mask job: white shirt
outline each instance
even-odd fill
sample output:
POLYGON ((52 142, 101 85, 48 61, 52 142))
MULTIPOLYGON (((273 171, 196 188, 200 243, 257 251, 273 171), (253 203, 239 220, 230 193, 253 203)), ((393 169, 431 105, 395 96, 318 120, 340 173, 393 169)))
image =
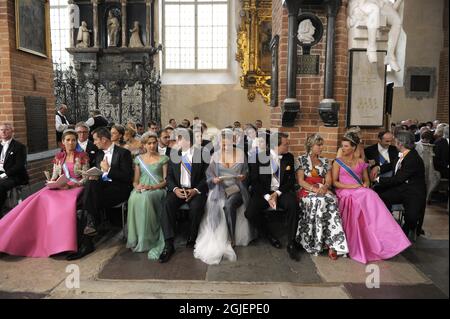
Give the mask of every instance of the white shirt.
POLYGON ((82 142, 78 141, 78 143, 83 150, 84 151, 86 152, 87 144, 88 144, 88 140, 84 141, 86 142, 82 142))
POLYGON ((390 163, 390 159, 388 151, 388 149, 383 148, 378 142, 378 150, 381 156, 383 156, 385 160, 389 163, 390 163))
MULTIPOLYGON (((109 167, 111 166, 112 158, 114 150, 114 143, 112 143, 110 147, 107 150, 103 150, 104 154, 104 161, 106 158, 107 164, 108 162, 109 167)), ((102 177, 108 176, 108 174, 110 170, 110 167, 108 170, 108 171, 103 173, 102 177)), ((110 179, 109 179, 110 181, 112 180, 110 179)))
MULTIPOLYGON (((57 115, 55 115, 55 125, 56 129, 58 132, 62 132, 69 127, 69 124, 63 124, 59 116, 57 115)), ((69 123, 69 122, 65 116, 63 115, 58 111, 57 113, 66 119, 67 123, 69 123)))
POLYGON ((401 166, 401 162, 402 162, 404 158, 409 152, 405 154, 401 152, 399 152, 399 159, 397 163, 396 164, 395 170, 394 172, 394 176, 400 168, 401 166))
MULTIPOLYGON (((182 187, 187 188, 191 188, 191 177, 188 172, 186 168, 181 163, 181 170, 180 183, 182 187)), ((190 148, 189 150, 182 152, 182 157, 186 157, 191 164, 192 166, 193 152, 193 148, 190 148)))
POLYGON ((162 147, 159 146, 159 143, 158 145, 158 151, 161 156, 162 156, 166 154, 167 147, 162 148, 162 147))
MULTIPOLYGON (((1 143, 3 147, 2 146, 2 151, 0 154, 0 171, 4 172, 4 167, 3 167, 8 149, 10 144, 12 140, 12 138, 7 141, 2 141, 1 143)), ((8 177, 4 173, 0 175, 0 178, 8 177)))
POLYGON ((109 166, 111 166, 112 156, 113 156, 114 148, 115 144, 113 142, 110 147, 106 150, 103 150, 104 154, 104 159, 106 159, 109 166))
MULTIPOLYGON (((273 166, 272 168, 272 163, 270 163, 271 171, 271 191, 272 191, 276 192, 280 197, 282 193, 279 190, 280 185, 280 181, 275 178, 275 172, 273 166)), ((277 165, 279 170, 281 170, 280 165, 280 160, 281 160, 283 156, 276 153, 272 150, 270 152, 270 157, 271 161, 275 161, 277 165)), ((265 194, 264 197, 267 201, 269 200, 270 196, 269 194, 265 194)))
POLYGON ((86 125, 90 127, 94 125, 95 122, 93 117, 90 117, 85 123, 86 125))

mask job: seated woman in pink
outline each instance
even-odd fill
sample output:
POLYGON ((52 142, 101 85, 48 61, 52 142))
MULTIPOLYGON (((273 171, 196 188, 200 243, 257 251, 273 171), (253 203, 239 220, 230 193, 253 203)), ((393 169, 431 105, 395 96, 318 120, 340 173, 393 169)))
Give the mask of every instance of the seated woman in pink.
POLYGON ((79 152, 75 150, 78 137, 76 131, 68 130, 62 136, 63 151, 56 154, 53 163, 53 172, 51 180, 55 181, 61 175, 65 175, 68 180, 67 185, 60 189, 52 189, 45 187, 27 198, 12 210, 0 220, 0 251, 12 255, 34 257, 45 257, 67 251, 77 251, 77 226, 76 209, 77 199, 83 190, 81 172, 89 168, 89 158, 86 152, 79 152))
POLYGON ((332 171, 333 183, 336 189, 344 230, 346 234, 349 252, 349 256, 356 261, 363 263, 391 258, 410 246, 409 241, 402 230, 377 194, 369 188, 369 180, 366 163, 360 158, 356 158, 354 153, 359 143, 359 138, 355 132, 347 132, 342 141, 342 157, 336 159, 333 164, 332 171))

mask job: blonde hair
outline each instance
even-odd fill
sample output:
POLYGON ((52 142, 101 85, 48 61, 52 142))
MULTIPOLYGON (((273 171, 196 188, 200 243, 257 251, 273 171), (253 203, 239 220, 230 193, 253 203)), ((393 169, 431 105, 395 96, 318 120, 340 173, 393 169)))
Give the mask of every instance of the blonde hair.
POLYGON ((314 134, 309 136, 308 137, 305 145, 307 153, 310 153, 312 149, 313 146, 317 144, 322 144, 324 143, 324 139, 317 133, 314 134))
POLYGON ((131 121, 128 121, 125 127, 128 128, 130 128, 136 131, 137 131, 137 129, 136 125, 133 121, 129 120, 131 121))
POLYGON ((151 138, 155 138, 157 143, 158 141, 158 137, 156 133, 152 132, 145 132, 141 137, 141 143, 143 146, 147 144, 151 138))
POLYGON ((125 129, 125 133, 128 132, 130 133, 131 137, 133 137, 133 139, 136 135, 136 130, 134 130, 134 129, 130 127, 126 127, 125 129))

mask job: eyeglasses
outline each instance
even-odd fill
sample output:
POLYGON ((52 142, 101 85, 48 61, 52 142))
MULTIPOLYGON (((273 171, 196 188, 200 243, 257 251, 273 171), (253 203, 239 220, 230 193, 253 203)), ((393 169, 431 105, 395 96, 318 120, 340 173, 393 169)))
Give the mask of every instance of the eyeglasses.
POLYGON ((87 134, 90 132, 86 131, 78 131, 75 133, 80 134, 87 134))

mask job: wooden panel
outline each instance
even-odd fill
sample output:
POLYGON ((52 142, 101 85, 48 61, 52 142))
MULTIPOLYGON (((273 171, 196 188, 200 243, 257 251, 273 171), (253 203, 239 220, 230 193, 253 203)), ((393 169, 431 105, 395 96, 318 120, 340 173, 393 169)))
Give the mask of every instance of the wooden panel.
POLYGON ((25 104, 26 119, 27 131, 27 147, 29 153, 36 153, 42 151, 48 150, 48 133, 47 122, 46 99, 42 97, 29 96, 24 98, 25 104))

